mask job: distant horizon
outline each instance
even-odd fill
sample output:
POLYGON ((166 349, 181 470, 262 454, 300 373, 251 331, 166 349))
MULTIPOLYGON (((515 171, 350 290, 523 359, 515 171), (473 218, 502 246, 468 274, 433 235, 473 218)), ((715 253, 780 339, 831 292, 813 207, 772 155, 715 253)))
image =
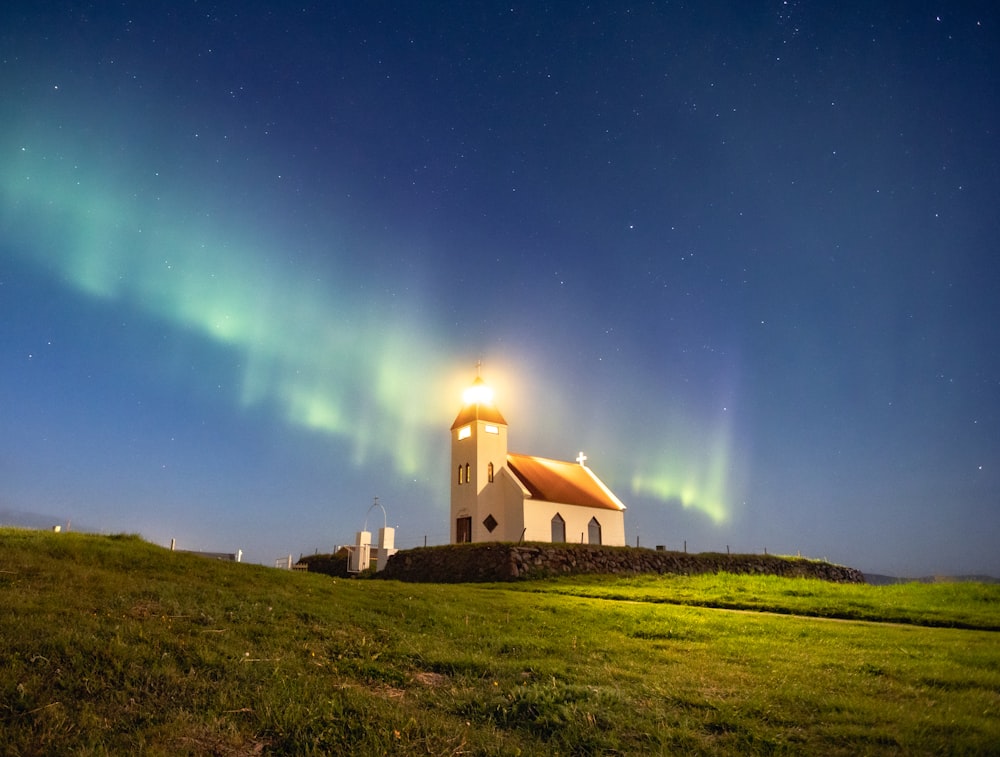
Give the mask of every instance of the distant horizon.
MULTIPOLYGON (((0 510, 0 527, 21 528, 32 530, 51 531, 58 527, 61 532, 69 532, 100 536, 107 536, 132 532, 109 529, 104 530, 74 527, 70 519, 63 519, 30 513, 7 510, 0 510)), ((880 578, 910 581, 922 581, 930 579, 953 579, 966 580, 985 579, 991 582, 1000 582, 1000 577, 984 573, 947 574, 930 572, 917 575, 897 575, 866 570, 859 566, 842 563, 836 560, 806 555, 784 554, 767 551, 739 553, 740 554, 767 554, 779 557, 798 557, 811 560, 820 560, 860 570, 867 578, 880 578)), ((213 544, 206 542, 195 545, 175 543, 174 547, 180 551, 203 552, 225 552, 235 554, 243 549, 240 545, 213 544)), ((242 552, 242 561, 274 568, 274 563, 282 558, 280 554, 270 561, 247 558, 246 552, 242 552)), ((139 532, 139 537, 148 542, 168 549, 172 548, 170 540, 165 543, 150 539, 139 532)), ((329 552, 298 550, 298 559, 313 554, 332 554, 335 550, 332 546, 329 552)), ((692 554, 726 553, 724 548, 720 550, 708 549, 688 552, 692 554)), ((657 545, 639 544, 640 548, 655 550, 657 545)), ((416 548, 423 544, 400 548, 402 550, 416 548)), ((427 546, 443 546, 448 543, 434 544, 428 542, 427 546)), ((341 547, 354 542, 345 542, 336 546, 341 547)), ((295 555, 295 550, 285 553, 295 555)), ((634 544, 625 547, 636 548, 634 544)), ((670 549, 674 552, 684 552, 670 549)))

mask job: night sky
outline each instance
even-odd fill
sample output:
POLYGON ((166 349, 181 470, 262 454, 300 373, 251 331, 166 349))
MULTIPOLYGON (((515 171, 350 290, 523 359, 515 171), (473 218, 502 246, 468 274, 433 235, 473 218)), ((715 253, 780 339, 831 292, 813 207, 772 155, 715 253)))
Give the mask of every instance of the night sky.
POLYGON ((1000 574, 1000 15, 991 2, 794 2, 496 3, 20 2, 0 8, 0 522, 133 534, 181 548, 233 552, 262 563, 349 543, 358 529, 383 525, 376 495, 403 548, 448 542, 449 430, 479 361, 509 426, 510 451, 573 460, 580 451, 625 504, 627 541, 678 550, 801 553, 882 574, 1000 574))

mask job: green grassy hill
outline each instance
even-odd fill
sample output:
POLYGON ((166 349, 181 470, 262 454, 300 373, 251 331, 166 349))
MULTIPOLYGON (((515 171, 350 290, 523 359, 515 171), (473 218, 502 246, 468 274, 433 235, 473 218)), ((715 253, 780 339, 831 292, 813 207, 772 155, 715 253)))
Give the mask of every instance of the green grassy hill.
POLYGON ((878 587, 834 585, 812 580, 730 576, 603 578, 479 585, 404 584, 391 581, 345 580, 173 553, 129 536, 107 537, 0 529, 0 750, 5 754, 696 754, 998 753, 1000 742, 1000 635, 1000 604, 1000 586, 975 583, 878 587))

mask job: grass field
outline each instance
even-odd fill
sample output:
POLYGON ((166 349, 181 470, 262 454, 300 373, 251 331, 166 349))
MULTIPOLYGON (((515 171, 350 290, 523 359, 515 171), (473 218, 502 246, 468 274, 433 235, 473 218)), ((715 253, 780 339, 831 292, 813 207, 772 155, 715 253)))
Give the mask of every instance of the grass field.
POLYGON ((0 529, 0 750, 5 754, 433 754, 1000 754, 1000 586, 983 584, 844 586, 806 580, 735 576, 599 578, 483 585, 406 584, 388 581, 344 580, 173 553, 129 536, 107 537, 0 529))

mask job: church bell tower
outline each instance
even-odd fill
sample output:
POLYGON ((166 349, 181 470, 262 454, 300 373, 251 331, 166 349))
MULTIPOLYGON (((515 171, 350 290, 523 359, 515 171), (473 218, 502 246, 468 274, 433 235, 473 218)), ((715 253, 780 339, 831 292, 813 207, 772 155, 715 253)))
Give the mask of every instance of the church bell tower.
POLYGON ((463 405, 451 428, 451 543, 487 541, 496 525, 491 514, 485 511, 484 492, 507 463, 507 423, 493 402, 493 392, 478 374, 476 379, 463 394, 463 405))

